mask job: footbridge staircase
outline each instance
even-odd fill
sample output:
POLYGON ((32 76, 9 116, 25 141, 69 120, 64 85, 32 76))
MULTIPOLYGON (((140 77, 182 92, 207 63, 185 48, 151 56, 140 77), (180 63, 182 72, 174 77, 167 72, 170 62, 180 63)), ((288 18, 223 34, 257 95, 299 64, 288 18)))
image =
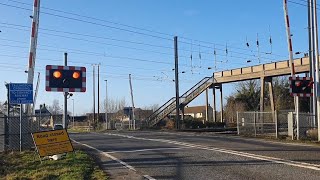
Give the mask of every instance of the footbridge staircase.
MULTIPOLYGON (((205 77, 195 85, 179 97, 179 106, 181 107, 185 106, 198 96, 208 88, 214 83, 214 78, 212 77, 205 77)), ((159 108, 152 113, 146 120, 149 127, 153 127, 172 112, 175 110, 176 106, 176 99, 174 96, 159 108)))

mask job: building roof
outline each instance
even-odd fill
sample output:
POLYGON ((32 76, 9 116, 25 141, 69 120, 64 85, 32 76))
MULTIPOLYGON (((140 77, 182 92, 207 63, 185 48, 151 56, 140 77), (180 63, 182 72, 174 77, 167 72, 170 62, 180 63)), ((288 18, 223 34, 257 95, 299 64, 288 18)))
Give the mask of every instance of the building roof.
POLYGON ((35 112, 35 114, 40 114, 41 111, 41 114, 50 114, 51 115, 50 111, 47 109, 45 105, 42 106, 41 104, 40 109, 36 109, 35 112))
MULTIPOLYGON (((184 109, 184 113, 186 114, 193 113, 202 113, 206 111, 206 106, 194 106, 192 107, 187 107, 184 109)), ((212 107, 210 106, 207 108, 212 109, 212 107)))

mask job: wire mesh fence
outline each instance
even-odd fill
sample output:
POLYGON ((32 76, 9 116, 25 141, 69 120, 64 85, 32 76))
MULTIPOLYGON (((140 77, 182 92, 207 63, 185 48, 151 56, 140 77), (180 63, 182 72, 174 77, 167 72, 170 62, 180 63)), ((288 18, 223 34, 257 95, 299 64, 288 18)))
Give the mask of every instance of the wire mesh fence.
POLYGON ((255 111, 253 112, 237 112, 237 129, 239 135, 252 136, 259 136, 279 138, 291 137, 292 139, 301 140, 306 140, 304 139, 313 140, 317 140, 317 123, 313 114, 307 113, 298 113, 298 117, 294 112, 285 111, 263 112, 259 112, 255 111))
POLYGON ((61 118, 55 116, 43 115, 39 115, 29 116, 23 115, 20 120, 20 116, 0 116, 0 151, 9 150, 7 151, 16 150, 25 150, 30 149, 34 147, 33 139, 32 138, 31 133, 35 132, 51 130, 53 125, 53 124, 57 123, 62 122, 61 118))
POLYGON ((317 133, 316 135, 317 129, 317 124, 314 115, 309 113, 299 113, 298 116, 294 113, 292 113, 293 115, 294 128, 293 128, 295 136, 294 140, 295 139, 300 140, 307 140, 305 139, 313 140, 317 140, 317 133), (298 118, 298 122, 297 120, 298 118))
POLYGON ((252 136, 277 136, 276 133, 276 126, 277 126, 275 122, 276 120, 274 114, 274 112, 259 112, 253 111, 255 112, 238 112, 237 115, 237 120, 238 134, 252 136))

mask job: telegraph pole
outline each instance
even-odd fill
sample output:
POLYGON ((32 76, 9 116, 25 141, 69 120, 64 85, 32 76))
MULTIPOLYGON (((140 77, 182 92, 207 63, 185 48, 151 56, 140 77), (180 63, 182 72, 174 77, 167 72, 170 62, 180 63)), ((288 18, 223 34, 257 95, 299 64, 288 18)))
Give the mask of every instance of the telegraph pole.
POLYGON ((95 130, 95 118, 96 120, 95 113, 95 64, 91 65, 93 66, 93 127, 95 130))
POLYGON ((320 141, 320 112, 319 107, 320 109, 320 104, 319 89, 319 84, 320 80, 319 73, 319 57, 318 40, 318 33, 317 16, 317 5, 316 0, 313 0, 313 14, 314 32, 314 48, 315 60, 314 58, 315 64, 315 81, 316 90, 317 108, 317 112, 318 130, 318 141, 320 141))
POLYGON ((176 122, 176 129, 180 129, 180 122, 179 111, 180 113, 179 108, 180 110, 179 105, 180 107, 179 98, 179 84, 178 71, 179 73, 178 68, 178 44, 177 40, 178 38, 176 35, 174 38, 174 46, 175 62, 175 83, 176 99, 176 120, 175 118, 176 122))
MULTIPOLYGON (((67 100, 68 92, 64 92, 64 107, 63 122, 63 126, 66 130, 68 126, 66 125, 68 124, 67 121, 67 100)), ((65 51, 64 56, 64 65, 67 66, 67 54, 65 51)))
POLYGON ((131 95, 132 107, 132 121, 134 131, 135 129, 135 114, 134 107, 135 109, 134 104, 133 94, 132 85, 131 78, 131 74, 129 74, 129 82, 131 95))
POLYGON ((108 95, 107 91, 108 93, 107 88, 107 80, 105 80, 106 84, 106 92, 105 107, 105 115, 106 129, 108 129, 108 114, 107 116, 108 108, 108 95))
POLYGON ((100 75, 100 62, 98 65, 98 88, 97 86, 98 90, 98 105, 97 103, 98 109, 97 108, 98 113, 97 118, 97 123, 99 123, 100 109, 100 79, 99 81, 100 77, 99 79, 100 75))
MULTIPOLYGON (((310 76, 314 81, 315 73, 315 63, 314 58, 315 60, 314 51, 314 38, 313 19, 313 4, 312 0, 308 0, 308 27, 309 45, 309 56, 310 72, 310 76)), ((313 83, 313 95, 314 96, 310 97, 310 112, 314 115, 313 120, 313 121, 314 126, 317 118, 317 107, 316 88, 317 88, 315 83, 313 83)))

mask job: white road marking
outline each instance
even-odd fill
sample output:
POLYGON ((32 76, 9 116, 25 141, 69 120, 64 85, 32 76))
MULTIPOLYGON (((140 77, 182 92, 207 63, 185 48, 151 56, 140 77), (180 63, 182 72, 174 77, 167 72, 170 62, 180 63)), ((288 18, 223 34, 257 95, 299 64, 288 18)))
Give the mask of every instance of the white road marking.
POLYGON ((148 175, 144 175, 143 177, 149 180, 156 180, 156 179, 148 175))
POLYGON ((115 153, 127 153, 138 152, 153 151, 169 150, 176 150, 189 148, 191 147, 178 147, 174 148, 161 148, 145 149, 132 150, 124 151, 111 151, 105 152, 110 154, 115 153))
MULTIPOLYGON (((125 167, 131 170, 136 172, 136 169, 132 166, 111 155, 96 148, 86 144, 82 143, 79 142, 72 139, 73 142, 80 144, 89 148, 97 151, 101 154, 115 161, 116 161, 121 164, 125 167)), ((142 176, 150 180, 155 180, 157 179, 150 177, 152 176, 146 175, 144 175, 142 176)))
POLYGON ((299 162, 272 157, 260 155, 231 150, 226 149, 216 148, 199 145, 188 143, 163 139, 153 139, 130 136, 125 135, 108 133, 103 133, 107 135, 118 136, 132 139, 143 140, 158 142, 162 142, 171 144, 180 145, 188 147, 201 149, 224 153, 229 154, 245 157, 255 159, 272 162, 274 163, 283 164, 291 166, 309 169, 320 171, 320 165, 302 162, 299 162))
POLYGON ((127 168, 131 170, 136 171, 135 168, 115 157, 109 154, 98 149, 86 144, 82 143, 79 142, 72 139, 73 142, 74 140, 74 142, 82 145, 87 147, 91 149, 93 149, 97 151, 101 154, 109 158, 118 162, 127 168))
POLYGON ((307 144, 299 143, 283 142, 279 142, 268 140, 264 140, 249 138, 245 138, 237 136, 228 137, 226 136, 220 136, 216 134, 212 134, 215 136, 210 136, 210 134, 187 134, 187 132, 184 132, 185 134, 176 133, 172 132, 160 132, 158 133, 167 134, 176 135, 185 136, 189 136, 194 137, 194 136, 211 137, 220 137, 232 139, 241 139, 250 141, 261 142, 273 144, 277 144, 289 146, 293 146, 310 147, 314 147, 318 148, 320 147, 319 145, 307 144))

